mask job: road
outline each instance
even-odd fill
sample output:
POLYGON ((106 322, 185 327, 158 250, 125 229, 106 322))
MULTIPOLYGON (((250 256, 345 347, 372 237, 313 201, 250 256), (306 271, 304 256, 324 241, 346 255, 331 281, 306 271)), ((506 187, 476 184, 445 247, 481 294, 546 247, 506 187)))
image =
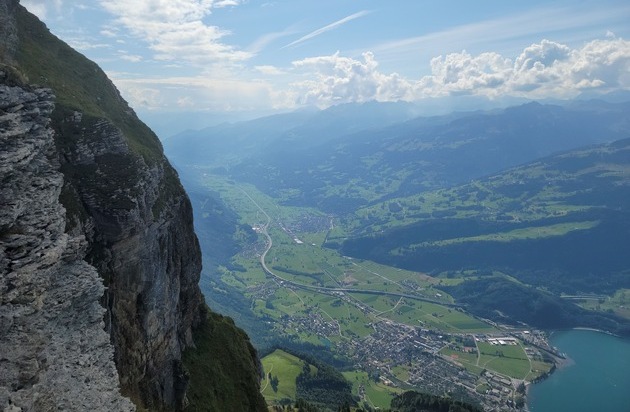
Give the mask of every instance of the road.
POLYGON ((261 233, 267 238, 267 245, 260 257, 260 263, 265 273, 286 284, 304 290, 330 294, 334 292, 368 294, 383 296, 389 296, 397 298, 405 298, 455 308, 463 306, 455 303, 448 303, 416 295, 385 291, 366 289, 362 289, 335 287, 330 287, 307 285, 284 278, 271 270, 266 264, 266 256, 273 246, 273 241, 268 230, 272 219, 268 214, 243 188, 239 189, 245 194, 267 219, 266 223, 261 228, 261 233))

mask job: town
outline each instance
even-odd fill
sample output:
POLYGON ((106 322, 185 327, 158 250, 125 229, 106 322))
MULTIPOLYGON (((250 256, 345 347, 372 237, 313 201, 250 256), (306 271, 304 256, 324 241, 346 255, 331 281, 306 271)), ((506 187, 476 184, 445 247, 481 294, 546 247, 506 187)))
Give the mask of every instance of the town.
MULTIPOLYGON (((330 349, 352 361, 356 370, 367 372, 371 379, 392 389, 392 391, 415 389, 439 395, 446 394, 454 399, 477 404, 490 411, 518 410, 524 408, 526 385, 544 378, 555 369, 555 363, 563 357, 548 344, 545 333, 528 327, 516 328, 483 319, 476 319, 493 331, 488 333, 448 332, 419 320, 417 326, 394 320, 358 298, 357 293, 387 296, 397 301, 393 309, 406 300, 439 304, 449 312, 458 311, 470 317, 461 306, 446 302, 438 291, 432 296, 423 295, 417 286, 408 280, 401 284, 406 285, 406 293, 308 285, 285 277, 265 265, 265 257, 273 244, 268 230, 273 220, 256 204, 267 219, 267 223, 255 225, 251 228, 266 239, 264 246, 257 242, 242 252, 249 258, 257 257, 269 281, 251 289, 253 299, 263 301, 268 309, 273 309, 271 298, 279 292, 288 292, 298 297, 303 309, 291 314, 284 313, 278 321, 270 323, 277 333, 285 337, 313 336, 330 344, 330 349), (372 321, 364 326, 372 331, 362 338, 350 328, 342 328, 340 321, 325 311, 317 304, 310 306, 301 298, 298 292, 334 298, 333 306, 353 308, 372 321)), ((277 226, 299 246, 304 246, 295 233, 300 233, 294 226, 277 221, 277 226)), ((298 220, 321 228, 328 223, 325 218, 309 219, 298 220)), ((377 273, 371 272, 387 282, 392 280, 377 273)), ((435 312, 431 315, 438 320, 442 315, 435 312)), ((365 392, 359 389, 359 396, 365 392)))
MULTIPOLYGON (((436 394, 446 394, 455 399, 482 405, 485 410, 518 410, 524 406, 525 385, 532 381, 540 379, 554 370, 554 362, 563 356, 549 346, 544 332, 536 330, 513 330, 504 325, 495 325, 503 330, 496 334, 450 334, 426 328, 414 327, 384 318, 369 325, 374 332, 363 338, 354 336, 339 340, 334 345, 334 350, 352 359, 357 370, 365 371, 376 380, 392 388, 409 389, 418 389, 436 394), (526 357, 521 360, 528 365, 547 365, 528 379, 518 379, 485 367, 474 373, 452 353, 459 352, 478 358, 482 355, 478 347, 481 343, 496 348, 497 357, 502 356, 501 348, 513 347, 522 348, 526 357), (405 370, 404 377, 400 372, 401 368, 405 370)), ((311 334, 327 340, 340 335, 341 327, 338 322, 316 310, 310 310, 306 315, 284 316, 276 326, 284 335, 311 334)), ((365 312, 371 309, 341 292, 333 292, 338 297, 357 306, 365 312)), ((291 285, 277 283, 275 288, 296 288, 291 285)), ((267 293, 271 293, 270 288, 266 288, 267 293)))

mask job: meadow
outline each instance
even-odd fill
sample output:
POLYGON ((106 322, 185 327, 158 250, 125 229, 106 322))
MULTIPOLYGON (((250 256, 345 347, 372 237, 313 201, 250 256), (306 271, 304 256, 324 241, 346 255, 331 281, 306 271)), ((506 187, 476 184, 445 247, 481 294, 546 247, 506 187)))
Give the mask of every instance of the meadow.
POLYGON ((261 383, 262 389, 262 393, 269 404, 284 399, 296 399, 296 378, 301 373, 304 363, 304 361, 293 355, 281 350, 276 350, 261 359, 264 373, 264 378, 261 383), (278 383, 277 390, 274 390, 270 377, 277 378, 278 383))
POLYGON ((495 345, 485 342, 478 342, 479 358, 478 366, 495 371, 498 373, 517 379, 524 379, 529 373, 531 369, 530 361, 525 352, 520 344, 514 345, 495 345))

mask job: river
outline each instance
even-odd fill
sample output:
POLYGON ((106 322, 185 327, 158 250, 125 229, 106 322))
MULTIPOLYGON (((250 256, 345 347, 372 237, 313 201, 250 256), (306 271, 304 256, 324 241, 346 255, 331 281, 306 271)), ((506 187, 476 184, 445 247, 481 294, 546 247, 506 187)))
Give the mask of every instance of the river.
POLYGON ((528 405, 531 412, 564 411, 580 412, 601 411, 630 411, 630 340, 618 338, 607 334, 588 330, 573 330, 569 331, 555 332, 550 337, 551 343, 568 356, 568 362, 560 367, 547 380, 529 387, 528 405))

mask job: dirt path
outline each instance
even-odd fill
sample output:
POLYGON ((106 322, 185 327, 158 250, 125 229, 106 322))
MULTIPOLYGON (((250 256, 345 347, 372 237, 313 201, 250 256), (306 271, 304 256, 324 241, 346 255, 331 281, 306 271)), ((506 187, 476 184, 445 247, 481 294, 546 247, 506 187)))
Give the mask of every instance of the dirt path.
POLYGON ((270 370, 266 373, 265 374, 264 378, 265 382, 265 386, 259 391, 262 393, 263 393, 267 387, 269 383, 269 379, 268 378, 270 373, 272 372, 273 368, 274 365, 272 363, 270 370))

